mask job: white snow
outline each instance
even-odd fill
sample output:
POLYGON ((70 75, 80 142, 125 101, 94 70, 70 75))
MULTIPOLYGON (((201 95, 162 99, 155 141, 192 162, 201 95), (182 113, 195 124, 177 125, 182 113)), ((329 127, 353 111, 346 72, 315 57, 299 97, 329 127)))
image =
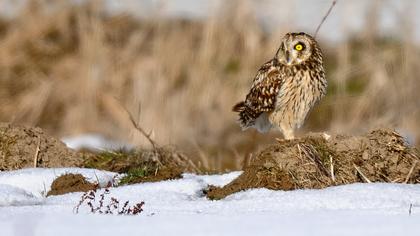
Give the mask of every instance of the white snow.
POLYGON ((62 236, 71 235, 212 235, 365 235, 420 235, 420 185, 396 184, 355 184, 316 190, 276 191, 264 189, 255 189, 237 193, 218 201, 211 201, 204 197, 202 192, 209 184, 223 186, 237 177, 242 172, 234 172, 222 175, 202 176, 186 173, 182 179, 140 184, 111 188, 108 200, 111 196, 123 201, 129 200, 131 204, 144 201, 144 212, 136 216, 124 216, 91 214, 86 207, 82 207, 79 214, 74 214, 73 209, 80 199, 81 193, 73 193, 45 198, 42 193, 44 184, 48 190, 53 179, 63 173, 81 173, 91 179, 96 180, 95 174, 103 184, 112 179, 115 173, 75 168, 65 169, 30 169, 0 173, 0 219, 1 235, 58 235, 62 236), (409 216, 410 203, 414 206, 409 216))
POLYGON ((30 193, 35 196, 40 197, 45 196, 47 192, 51 189, 51 185, 54 180, 61 175, 68 173, 81 174, 89 181, 94 182, 99 182, 99 186, 106 186, 109 181, 112 181, 116 173, 92 169, 74 168, 53 168, 49 169, 37 168, 29 168, 15 171, 8 171, 0 172, 0 184, 3 185, 13 186, 21 189, 30 193))
POLYGON ((3 206, 14 206, 31 205, 35 205, 40 204, 44 201, 43 200, 35 196, 31 193, 24 190, 20 188, 5 184, 0 184, 0 207, 3 206))

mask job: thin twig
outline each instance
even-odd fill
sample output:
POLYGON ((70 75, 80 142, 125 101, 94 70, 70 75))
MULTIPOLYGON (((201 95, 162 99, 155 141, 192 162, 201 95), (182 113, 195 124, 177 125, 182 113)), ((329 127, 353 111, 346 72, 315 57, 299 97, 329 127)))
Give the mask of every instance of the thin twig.
POLYGON ((301 159, 302 161, 302 158, 301 151, 302 153, 299 142, 297 145, 300 161, 301 159))
POLYGON ((132 124, 142 135, 146 137, 146 138, 150 143, 153 147, 153 149, 156 149, 156 145, 157 146, 155 142, 151 137, 151 133, 146 133, 142 127, 140 127, 138 123, 136 123, 131 113, 126 109, 125 109, 127 113, 129 116, 130 120, 132 124))
POLYGON ((333 181, 334 183, 335 181, 334 167, 332 157, 330 154, 329 158, 330 156, 330 168, 331 178, 333 181))
POLYGON ((94 170, 94 175, 96 178, 97 183, 98 187, 100 186, 100 182, 98 177, 95 171, 94 170))
POLYGON ((37 168, 38 159, 40 150, 40 143, 41 141, 39 135, 38 137, 38 141, 34 156, 33 165, 34 168, 37 168))
POLYGON ((187 158, 183 155, 177 155, 179 159, 180 159, 185 162, 188 162, 191 167, 196 173, 200 173, 200 170, 197 165, 193 163, 191 159, 187 158))
POLYGON ((393 183, 397 183, 401 180, 403 180, 401 178, 397 178, 391 181, 393 183))
POLYGON ((116 99, 120 104, 121 107, 125 110, 129 117, 130 121, 136 130, 138 130, 149 142, 152 146, 154 150, 156 150, 158 145, 156 143, 151 137, 151 133, 147 133, 135 120, 133 116, 128 110, 125 106, 123 106, 121 102, 117 99, 116 99))
POLYGON ((415 166, 416 166, 418 161, 416 160, 415 160, 406 178, 404 182, 406 184, 407 184, 414 170, 415 166))
MULTIPOLYGON (((410 156, 417 159, 420 157, 418 156, 417 155, 413 153, 409 153, 410 156)), ((414 150, 416 150, 415 148, 414 150)))
POLYGON ((412 213, 412 209, 413 205, 414 204, 410 203, 409 208, 409 215, 410 217, 412 213))
MULTIPOLYGON (((315 164, 316 167, 324 174, 328 176, 329 174, 322 162, 317 151, 310 145, 302 144, 302 149, 301 149, 305 155, 304 156, 306 157, 315 164)), ((300 148, 300 146, 297 147, 300 148)))
POLYGON ((316 38, 317 34, 324 22, 327 18, 335 5, 336 5, 337 1, 338 0, 333 0, 333 1, 329 9, 326 14, 323 18, 321 22, 318 26, 314 34, 314 38, 316 38))
POLYGON ((387 181, 391 183, 395 183, 395 180, 392 180, 385 175, 381 173, 378 174, 387 181))
POLYGON ((371 183, 371 182, 362 172, 359 167, 357 167, 354 163, 353 165, 356 170, 362 177, 367 183, 371 183))

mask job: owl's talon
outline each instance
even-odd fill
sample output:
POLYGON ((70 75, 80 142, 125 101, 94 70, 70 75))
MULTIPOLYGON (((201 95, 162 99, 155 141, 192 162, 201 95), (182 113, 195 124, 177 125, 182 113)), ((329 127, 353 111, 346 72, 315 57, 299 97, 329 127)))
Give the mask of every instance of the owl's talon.
POLYGON ((282 144, 286 142, 287 140, 288 139, 280 138, 276 138, 276 141, 280 144, 282 144))
POLYGON ((323 138, 327 141, 331 138, 331 135, 328 134, 324 132, 325 133, 322 133, 323 138))

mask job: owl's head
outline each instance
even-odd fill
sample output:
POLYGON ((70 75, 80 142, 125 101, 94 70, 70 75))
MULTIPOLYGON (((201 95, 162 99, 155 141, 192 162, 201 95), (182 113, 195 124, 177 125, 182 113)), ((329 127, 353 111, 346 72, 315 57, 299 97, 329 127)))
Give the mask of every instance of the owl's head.
POLYGON ((299 33, 287 33, 283 38, 280 46, 276 54, 276 58, 278 59, 280 63, 285 65, 290 66, 301 64, 308 60, 314 56, 320 56, 320 51, 318 46, 314 38, 306 33, 301 32, 299 33))

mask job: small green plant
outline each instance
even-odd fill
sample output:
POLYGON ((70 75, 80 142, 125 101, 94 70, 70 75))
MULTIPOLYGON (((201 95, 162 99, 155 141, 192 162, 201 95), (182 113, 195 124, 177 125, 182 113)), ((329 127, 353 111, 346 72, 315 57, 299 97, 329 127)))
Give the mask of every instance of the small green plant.
POLYGON ((122 185, 128 184, 133 182, 138 179, 146 176, 149 175, 150 171, 147 166, 142 167, 136 168, 135 168, 128 171, 126 175, 121 179, 119 184, 122 185))

